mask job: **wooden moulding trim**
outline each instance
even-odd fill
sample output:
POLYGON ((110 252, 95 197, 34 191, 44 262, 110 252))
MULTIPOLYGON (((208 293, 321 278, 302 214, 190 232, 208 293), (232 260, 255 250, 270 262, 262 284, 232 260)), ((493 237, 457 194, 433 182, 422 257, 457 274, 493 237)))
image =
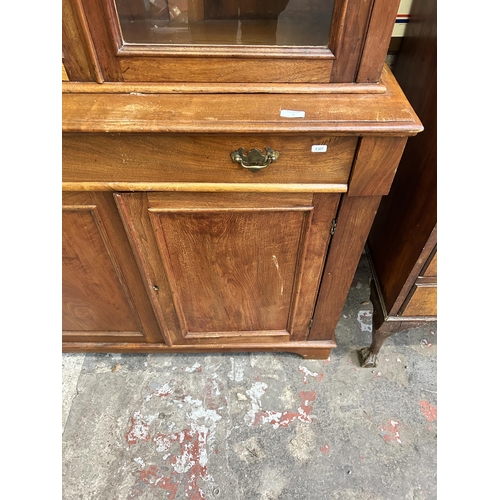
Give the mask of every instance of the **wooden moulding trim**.
MULTIPOLYGON (((375 121, 329 122, 306 121, 304 120, 296 124, 288 122, 252 122, 216 121, 215 123, 205 122, 203 132, 208 133, 223 133, 229 130, 234 133, 306 133, 334 134, 338 136, 367 135, 401 136, 413 136, 419 133, 422 129, 412 121, 386 122, 375 121)), ((102 122, 90 122, 82 119, 69 121, 63 124, 63 132, 72 133, 88 132, 97 133, 103 132, 122 133, 200 133, 200 124, 195 122, 163 123, 155 123, 146 121, 126 122, 122 120, 102 122)))
POLYGON ((118 331, 116 332, 112 331, 92 332, 90 333, 86 331, 63 331, 63 336, 68 337, 95 337, 96 339, 99 337, 112 337, 121 338, 136 337, 137 339, 136 341, 140 339, 144 339, 144 335, 139 332, 124 332, 118 331))
POLYGON ((415 281, 415 284, 421 286, 437 286, 437 281, 436 277, 432 276, 418 276, 415 281))
POLYGON ((287 340, 290 338, 290 333, 285 330, 277 330, 275 331, 243 331, 237 332, 233 331, 221 332, 187 332, 185 336, 186 339, 200 339, 211 338, 222 339, 226 337, 230 337, 233 338, 238 337, 243 339, 247 339, 253 337, 258 337, 258 336, 275 338, 276 340, 280 339, 287 340))
POLYGON ((89 82, 63 82, 62 87, 62 93, 115 94, 180 94, 215 94, 242 93, 251 94, 255 93, 262 94, 318 94, 369 94, 373 93, 382 94, 387 91, 386 86, 380 83, 358 84, 351 83, 329 84, 302 84, 298 83, 276 84, 217 83, 209 84, 200 84, 182 83, 174 84, 140 83, 136 84, 118 82, 97 84, 89 82))
POLYGON ((165 344, 157 343, 130 343, 108 342, 104 343, 94 342, 62 342, 63 352, 125 352, 129 351, 154 353, 159 352, 245 352, 253 351, 258 352, 297 352, 304 351, 304 353, 311 352, 315 350, 332 349, 338 347, 335 341, 305 341, 299 342, 255 343, 256 344, 247 343, 239 345, 219 343, 215 344, 201 344, 179 345, 170 347, 165 344))
MULTIPOLYGON (((432 322, 437 320, 437 316, 388 316, 384 318, 384 323, 397 323, 395 322, 404 323, 415 323, 428 322, 432 322)), ((402 331, 405 327, 401 327, 402 331)), ((410 328, 412 326, 409 326, 406 328, 410 328)))
POLYGON ((318 192, 341 193, 347 192, 347 184, 289 184, 275 183, 271 184, 241 183, 206 183, 172 182, 144 183, 137 182, 63 182, 62 187, 63 191, 175 191, 198 192, 318 192))
POLYGON ((258 58, 301 59, 308 58, 332 60, 336 58, 328 47, 314 46, 279 46, 275 47, 231 45, 222 46, 208 45, 186 45, 136 44, 126 43, 120 47, 117 55, 121 57, 173 57, 177 56, 182 57, 227 57, 232 59, 239 58, 249 59, 258 58))
MULTIPOLYGON (((180 207, 171 207, 153 208, 155 207, 148 208, 148 212, 153 213, 194 213, 201 212, 205 213, 210 212, 239 212, 237 213, 247 212, 310 212, 315 208, 312 206, 282 207, 269 207, 240 207, 236 208, 232 207, 192 207, 188 208, 180 207)), ((257 335, 257 332, 251 332, 252 335, 257 335)))

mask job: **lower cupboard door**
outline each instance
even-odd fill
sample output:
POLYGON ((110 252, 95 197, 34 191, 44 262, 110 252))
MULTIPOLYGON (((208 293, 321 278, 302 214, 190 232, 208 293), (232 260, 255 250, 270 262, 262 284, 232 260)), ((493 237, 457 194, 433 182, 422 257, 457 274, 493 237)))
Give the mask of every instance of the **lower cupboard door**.
POLYGON ((216 193, 154 192, 150 193, 115 193, 115 199, 163 334, 170 345, 268 343, 307 340, 330 236, 330 230, 337 211, 340 195, 329 193, 216 193))
POLYGON ((62 234, 62 315, 63 341, 67 343, 163 343, 163 337, 157 323, 137 265, 117 210, 112 194, 105 192, 63 192, 62 234))

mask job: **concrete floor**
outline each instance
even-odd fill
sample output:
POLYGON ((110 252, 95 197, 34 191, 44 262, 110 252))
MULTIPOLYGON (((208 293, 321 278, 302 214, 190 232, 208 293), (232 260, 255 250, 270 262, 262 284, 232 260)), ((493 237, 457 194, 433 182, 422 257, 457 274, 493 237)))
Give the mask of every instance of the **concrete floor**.
POLYGON ((63 354, 63 500, 203 499, 238 500, 429 500, 437 498, 437 453, 436 322, 405 331, 388 339, 379 357, 379 366, 374 369, 360 368, 355 349, 370 344, 371 306, 369 299, 370 270, 363 255, 336 331, 338 346, 327 361, 305 360, 297 355, 281 353, 132 355, 106 354, 63 354))

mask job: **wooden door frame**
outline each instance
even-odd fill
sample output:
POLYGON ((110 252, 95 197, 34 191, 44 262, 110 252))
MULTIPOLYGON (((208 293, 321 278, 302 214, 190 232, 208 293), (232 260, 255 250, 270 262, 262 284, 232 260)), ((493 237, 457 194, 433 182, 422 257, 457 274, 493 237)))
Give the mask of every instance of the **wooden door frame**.
POLYGON ((331 36, 328 47, 309 48, 303 47, 276 48, 272 47, 207 47, 195 48, 183 46, 172 47, 165 51, 164 47, 146 49, 145 45, 124 46, 113 0, 63 0, 64 24, 73 26, 72 36, 63 36, 63 48, 66 70, 71 81, 123 82, 124 78, 120 58, 148 58, 155 57, 162 61, 166 56, 176 58, 191 58, 202 57, 206 60, 226 60, 231 54, 231 61, 239 60, 257 67, 270 58, 286 66, 287 61, 294 65, 300 60, 321 63, 321 73, 325 71, 324 62, 331 62, 331 77, 315 83, 375 83, 379 82, 400 0, 335 0, 331 36), (82 51, 86 54, 86 59, 91 61, 83 71, 74 62, 82 51))

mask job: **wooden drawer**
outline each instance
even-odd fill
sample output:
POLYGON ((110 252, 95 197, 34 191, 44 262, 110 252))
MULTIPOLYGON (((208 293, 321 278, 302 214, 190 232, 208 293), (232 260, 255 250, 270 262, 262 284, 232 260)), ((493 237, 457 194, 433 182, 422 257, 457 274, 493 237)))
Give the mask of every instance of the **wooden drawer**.
POLYGON ((433 285, 416 285, 412 292, 409 300, 403 310, 402 316, 406 317, 411 316, 411 317, 418 316, 437 316, 437 286, 433 285))
POLYGON ((242 135, 186 135, 154 134, 91 134, 69 133, 63 135, 63 182, 158 183, 167 182, 218 183, 280 183, 347 184, 358 140, 357 137, 242 135), (242 147, 247 151, 254 147, 264 151, 267 146, 279 152, 279 159, 267 167, 255 173, 232 161, 230 153, 242 147), (312 152, 312 146, 326 146, 326 152, 312 152))
POLYGON ((436 277, 437 279, 437 251, 436 251, 430 261, 428 265, 423 273, 423 276, 428 277, 436 277))

